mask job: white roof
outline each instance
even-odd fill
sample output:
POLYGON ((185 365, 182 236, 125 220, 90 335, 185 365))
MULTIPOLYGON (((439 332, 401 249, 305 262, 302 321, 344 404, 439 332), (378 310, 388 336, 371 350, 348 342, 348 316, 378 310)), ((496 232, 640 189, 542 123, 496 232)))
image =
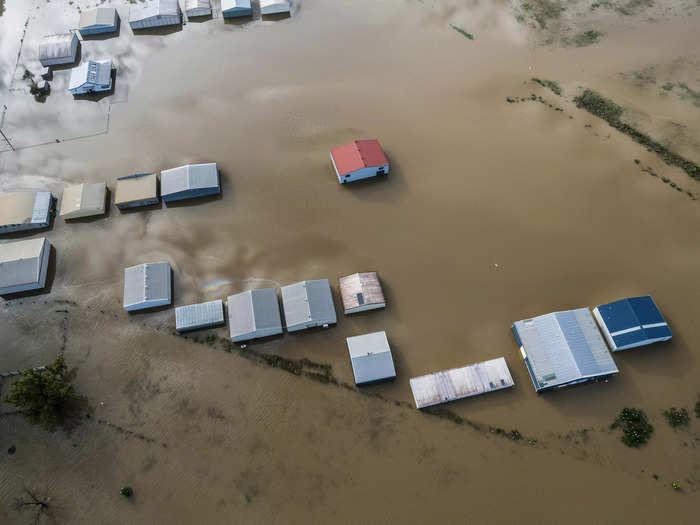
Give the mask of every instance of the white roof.
POLYGON ((0 194, 0 227, 4 227, 13 225, 44 224, 48 222, 52 197, 51 193, 47 191, 28 191, 26 192, 16 192, 0 194))
POLYGON ((124 292, 123 305, 126 310, 145 308, 167 304, 171 303, 171 269, 168 262, 156 262, 154 263, 146 263, 126 268, 124 272, 124 292))
POLYGON ((130 6, 129 15, 129 21, 132 22, 138 21, 157 16, 176 16, 180 14, 179 4, 177 0, 153 0, 144 4, 139 4, 130 6))
POLYGON ((39 282, 42 271, 42 264, 46 264, 47 258, 44 258, 44 251, 50 249, 50 244, 45 237, 36 238, 0 244, 0 293, 5 289, 26 285, 39 282))
POLYGON ((82 29, 90 28, 94 26, 111 26, 115 24, 116 10, 117 9, 108 7, 101 7, 84 11, 80 14, 79 24, 79 28, 82 29))
POLYGON ((345 338, 348 348, 355 381, 359 385, 394 378, 396 373, 387 337, 383 331, 345 338))
POLYGON ((71 33, 60 34, 45 36, 41 41, 39 45, 39 60, 45 60, 72 57, 73 53, 72 44, 73 46, 73 40, 77 40, 77 35, 71 32, 71 33))
POLYGON ((184 331, 224 324, 223 303, 221 299, 207 302, 177 307, 175 310, 176 320, 176 331, 184 331))
POLYGON ((271 14, 289 12, 291 8, 290 2, 283 0, 260 0, 261 14, 271 14))
POLYGON ((87 61, 72 69, 70 78, 69 87, 70 90, 76 89, 86 84, 101 85, 105 85, 109 84, 111 77, 112 62, 109 59, 100 61, 87 61))
POLYGON ((232 9, 251 9, 251 4, 250 0, 221 0, 221 7, 222 11, 226 11, 232 9))
POLYGON ((81 184, 68 187, 63 191, 60 210, 60 216, 67 219, 101 214, 105 212, 106 189, 106 185, 103 181, 102 183, 86 184, 81 184))
POLYGON ((185 9, 188 13, 193 10, 197 11, 202 10, 211 10, 211 5, 210 0, 185 0, 185 9))
POLYGON ((161 196, 166 197, 169 195, 189 190, 194 190, 210 188, 215 188, 219 186, 217 163, 206 163, 200 164, 188 165, 161 171, 161 196))

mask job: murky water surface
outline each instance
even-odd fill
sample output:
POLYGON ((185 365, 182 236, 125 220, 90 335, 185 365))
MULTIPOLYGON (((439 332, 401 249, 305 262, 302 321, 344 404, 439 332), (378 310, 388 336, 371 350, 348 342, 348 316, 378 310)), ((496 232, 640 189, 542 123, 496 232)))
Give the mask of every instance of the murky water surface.
POLYGON ((47 433, 12 415, 0 416, 0 517, 4 523, 33 523, 33 513, 13 508, 26 486, 49 494, 54 523, 366 523, 370 522, 521 523, 696 523, 700 481, 700 419, 685 430, 672 431, 660 413, 671 406, 693 407, 700 388, 700 329, 697 322, 700 184, 572 103, 581 88, 594 88, 627 108, 626 119, 687 158, 700 163, 700 113, 691 92, 700 90, 700 11, 694 2, 621 2, 597 8, 582 0, 556 12, 559 2, 532 2, 542 13, 489 1, 299 0, 290 18, 226 23, 218 16, 164 33, 134 35, 126 22, 129 5, 116 3, 122 22, 119 37, 82 42, 82 59, 112 57, 118 68, 114 93, 76 101, 66 92, 69 70, 56 70, 47 102, 35 103, 23 78, 25 69, 39 78, 38 39, 77 26, 79 2, 6 0, 0 22, 0 103, 5 105, 2 127, 15 150, 0 144, 0 190, 49 188, 58 196, 65 184, 105 180, 112 189, 117 177, 198 162, 217 162, 222 173, 222 198, 123 214, 113 208, 105 218, 68 224, 59 218, 48 232, 15 236, 47 235, 56 250, 50 293, 0 302, 0 371, 43 365, 63 349, 92 415, 70 432, 47 433), (173 310, 127 316, 121 307, 123 267, 167 259, 175 271, 175 305, 213 299, 258 286, 277 286, 304 279, 329 278, 337 295, 337 277, 358 271, 378 270, 385 287, 388 309, 346 318, 329 330, 283 337, 228 353, 221 342, 203 342, 208 333, 226 339, 226 327, 199 334, 200 342, 174 335, 173 310), (536 396, 509 329, 515 319, 651 293, 673 326, 673 343, 614 355, 621 373, 612 381, 536 396), (516 382, 515 389, 450 404, 451 419, 424 414, 412 408, 409 377, 504 355, 516 382), (379 137, 393 167, 387 179, 340 187, 329 163, 328 150, 351 139, 379 137), (399 373, 396 382, 354 389, 344 337, 386 329, 399 373), (627 449, 608 427, 623 405, 644 408, 656 431, 642 450, 627 449), (267 354, 327 364, 325 382, 263 365, 267 354), (592 45, 572 45, 577 34, 594 29, 603 35, 592 45), (518 429, 527 439, 513 442, 488 428, 518 429), (562 97, 530 81, 532 77, 558 81, 562 97), (507 104, 506 98, 533 94, 545 100, 507 104), (118 495, 123 484, 135 488, 132 501, 118 495))

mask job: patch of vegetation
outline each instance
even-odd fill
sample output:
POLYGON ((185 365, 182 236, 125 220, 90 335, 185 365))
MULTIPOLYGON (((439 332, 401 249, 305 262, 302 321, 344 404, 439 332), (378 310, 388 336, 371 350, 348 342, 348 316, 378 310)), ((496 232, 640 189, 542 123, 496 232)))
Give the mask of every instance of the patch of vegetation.
POLYGON ((474 40, 474 36, 470 33, 459 27, 452 24, 450 24, 450 27, 465 37, 471 40, 474 40))
POLYGON ((692 161, 685 158, 673 152, 644 133, 643 133, 621 120, 625 109, 592 90, 587 89, 582 94, 574 98, 577 107, 584 109, 590 113, 604 120, 612 127, 625 134, 643 146, 659 155, 666 164, 678 167, 695 179, 700 180, 700 166, 692 161))
POLYGON ((681 490, 681 487, 679 481, 675 480, 673 482, 672 480, 671 486, 674 490, 679 491, 681 490))
POLYGON ((620 73, 620 77, 638 87, 643 87, 652 84, 656 84, 656 74, 654 65, 638 71, 634 71, 627 73, 620 73))
POLYGON ((664 411, 663 413, 666 418, 669 425, 673 427, 687 426, 690 421, 690 417, 687 409, 683 408, 678 409, 672 406, 670 409, 664 411))
POLYGON ((563 109, 555 106, 548 102, 542 97, 532 94, 528 97, 506 97, 506 101, 509 103, 532 102, 533 101, 539 102, 559 112, 563 112, 563 109))
POLYGON ((120 489, 120 494, 126 498, 130 498, 133 494, 133 490, 130 486, 125 486, 120 489))
POLYGON ((696 106, 700 107, 700 91, 697 91, 691 88, 684 82, 681 81, 674 84, 673 82, 667 82, 660 88, 667 92, 674 92, 682 100, 689 100, 696 106))
POLYGON ((530 19, 534 20, 542 29, 546 28, 550 20, 558 19, 566 8, 562 6, 561 0, 525 0, 520 3, 519 13, 516 18, 520 22, 530 19))
POLYGON ((623 443, 629 447, 639 447, 647 442, 653 431, 653 427, 648 421, 644 412, 639 409, 625 407, 622 410, 611 426, 611 429, 621 428, 623 432, 621 439, 623 443))
POLYGON ((550 90, 555 94, 561 97, 562 89, 556 81, 555 81, 533 77, 531 80, 536 83, 550 90))
POLYGON ((59 356, 53 363, 41 369, 28 369, 11 385, 5 401, 20 410, 32 423, 40 425, 48 430, 53 430, 58 426, 64 424, 72 411, 72 404, 77 398, 71 383, 72 375, 68 370, 63 357, 59 356))
POLYGON ((590 30, 583 32, 576 35, 570 39, 565 39, 565 44, 569 45, 573 45, 577 47, 586 47, 597 43, 604 34, 602 32, 595 30, 590 30))
POLYGON ((695 410, 696 418, 700 418, 700 395, 699 398, 695 405, 695 410))
POLYGON ((615 5, 615 10, 619 13, 627 16, 636 14, 654 5, 654 0, 629 0, 622 4, 615 5))
POLYGON ((22 78, 29 83, 30 94, 34 96, 35 101, 42 103, 44 103, 49 95, 51 91, 49 83, 45 81, 43 85, 39 86, 35 79, 33 74, 29 70, 25 69, 24 73, 22 78))

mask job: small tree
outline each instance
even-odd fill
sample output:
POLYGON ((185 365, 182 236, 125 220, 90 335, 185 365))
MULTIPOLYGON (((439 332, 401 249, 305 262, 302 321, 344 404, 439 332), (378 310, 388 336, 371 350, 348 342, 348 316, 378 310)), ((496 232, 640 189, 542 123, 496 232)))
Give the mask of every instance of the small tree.
POLYGON ((24 413, 32 423, 39 424, 49 430, 53 430, 56 426, 64 423, 66 416, 70 410, 70 403, 76 398, 64 358, 60 355, 53 363, 42 369, 29 369, 24 371, 21 377, 12 384, 5 398, 6 402, 10 403, 24 413))

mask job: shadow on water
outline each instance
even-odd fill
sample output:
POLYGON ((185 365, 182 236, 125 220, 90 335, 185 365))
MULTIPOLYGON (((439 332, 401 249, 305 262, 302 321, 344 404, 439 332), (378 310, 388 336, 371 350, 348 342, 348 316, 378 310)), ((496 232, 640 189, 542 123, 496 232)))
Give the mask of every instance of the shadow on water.
POLYGON ((212 13, 208 13, 208 14, 196 16, 189 16, 188 14, 188 19, 187 21, 191 23, 202 23, 210 21, 214 18, 212 13))
POLYGON ((183 24, 179 22, 179 24, 141 29, 132 29, 134 36, 149 35, 153 35, 160 36, 172 34, 183 30, 183 24))
POLYGON ((253 23, 254 21, 251 14, 242 16, 230 17, 223 18, 224 24, 232 26, 244 26, 253 23))
POLYGON ((54 282, 56 271, 56 250, 52 243, 50 250, 45 285, 42 289, 33 290, 11 294, 0 295, 5 301, 17 300, 18 299, 28 298, 51 293, 52 287, 54 282))
POLYGON ((82 44, 79 40, 76 53, 76 58, 73 62, 64 64, 53 65, 49 66, 52 71, 52 73, 56 71, 63 71, 72 69, 81 63, 82 57, 82 44))
POLYGON ((162 201, 160 200, 156 203, 144 206, 137 206, 121 209, 123 208, 118 208, 122 215, 128 215, 134 213, 141 213, 158 210, 162 209, 162 201))
MULTIPOLYGON (((387 153, 390 168, 387 174, 360 180, 343 184, 338 183, 345 190, 356 197, 363 200, 382 201, 392 201, 397 199, 407 188, 406 181, 400 163, 391 159, 387 153)), ((329 164, 329 174, 337 180, 337 176, 330 161, 329 164)))
POLYGON ((217 194, 195 197, 189 198, 167 202, 168 201, 164 201, 166 208, 175 208, 184 207, 197 206, 205 204, 222 199, 222 194, 221 193, 217 194))
POLYGON ((291 18, 291 14, 289 11, 284 13, 267 14, 261 15, 263 21, 267 21, 276 22, 286 20, 291 18))
POLYGON ((121 28, 122 22, 121 18, 117 13, 117 26, 116 31, 111 32, 107 33, 103 33, 88 35, 81 35, 82 41, 100 41, 107 40, 113 38, 119 38, 121 32, 121 28))

